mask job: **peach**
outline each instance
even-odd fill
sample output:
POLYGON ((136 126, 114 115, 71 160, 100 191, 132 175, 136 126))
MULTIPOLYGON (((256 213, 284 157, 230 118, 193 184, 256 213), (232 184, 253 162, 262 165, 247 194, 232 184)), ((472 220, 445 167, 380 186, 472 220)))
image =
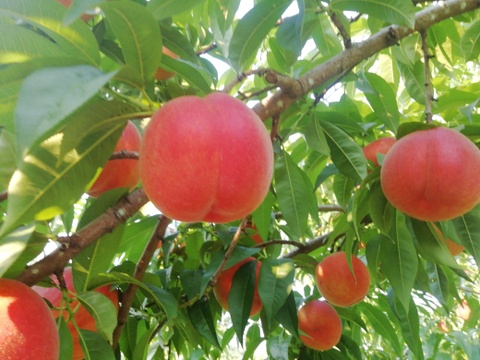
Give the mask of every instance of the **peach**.
POLYGON ((362 301, 368 292, 370 285, 370 275, 367 267, 357 256, 351 255, 353 274, 347 262, 347 257, 345 252, 341 251, 327 256, 316 266, 316 283, 320 292, 327 301, 336 306, 347 307, 362 301))
MULTIPOLYGON (((220 305, 226 310, 229 311, 228 300, 233 278, 238 269, 244 264, 251 261, 256 261, 256 259, 252 257, 248 257, 231 267, 223 271, 218 278, 213 290, 215 296, 220 305)), ((258 291, 258 279, 261 266, 261 262, 257 261, 256 270, 256 282, 252 306, 250 313, 250 316, 254 316, 260 312, 263 306, 258 291)))
POLYGON ((366 159, 372 162, 376 166, 380 165, 378 163, 377 154, 381 154, 385 155, 394 144, 396 142, 395 138, 391 137, 385 137, 376 140, 367 145, 363 148, 363 152, 366 159))
MULTIPOLYGON (((95 182, 87 192, 87 194, 93 197, 98 197, 105 192, 117 188, 127 188, 131 190, 136 187, 140 180, 139 165, 139 161, 136 159, 117 159, 113 160, 108 160, 95 182)), ((114 152, 119 152, 123 150, 137 152, 139 152, 142 139, 140 132, 130 120, 124 130, 115 147, 114 152)))
POLYGON ((451 219, 459 216, 471 210, 480 201, 480 150, 468 138, 456 131, 443 127, 437 127, 411 133, 398 140, 389 151, 385 157, 381 171, 381 185, 386 197, 395 208, 416 219, 427 221, 438 221, 451 219))
MULTIPOLYGON (((83 306, 80 306, 74 316, 74 321, 80 329, 88 330, 96 332, 97 331, 94 318, 83 306)), ((38 286, 34 286, 33 289, 40 295, 46 299, 56 308, 62 308, 62 292, 56 287, 47 288, 38 286)), ((79 341, 79 335, 72 321, 68 321, 67 325, 73 340, 73 360, 80 360, 84 358, 84 354, 79 341)), ((118 312, 118 294, 116 290, 111 290, 109 286, 104 286, 94 290, 108 297, 112 301, 118 312)), ((65 280, 66 286, 69 291, 74 292, 74 289, 71 266, 64 269, 63 275, 65 280)), ((67 321, 69 315, 66 310, 52 310, 52 313, 56 319, 61 313, 67 321)), ((79 305, 79 302, 75 300, 71 304, 72 309, 76 309, 79 305)), ((58 281, 55 277, 55 281, 58 285, 58 281)))
MULTIPOLYGON (((155 79, 159 81, 166 80, 173 77, 175 74, 175 72, 168 71, 161 67, 158 67, 154 75, 155 79)), ((168 56, 174 59, 176 59, 180 57, 178 55, 174 53, 169 49, 164 46, 162 46, 163 57, 164 56, 168 56)))
POLYGON ((59 356, 59 337, 54 318, 46 302, 34 291, 29 287, 19 281, 1 278, 0 283, 0 359, 5 360, 35 360, 39 359, 46 360, 58 360, 59 356))
POLYGON ((313 349, 321 351, 329 350, 339 343, 342 332, 342 322, 336 310, 330 305, 327 302, 318 300, 312 300, 304 304, 304 306, 300 308, 297 315, 298 319, 298 329, 305 334, 300 333, 300 340, 307 346, 313 349))
POLYGON ((153 204, 167 217, 184 222, 207 222, 226 223, 245 217, 259 206, 268 192, 273 172, 273 151, 269 135, 264 125, 255 113, 239 100, 223 93, 212 93, 203 98, 195 96, 183 96, 167 102, 153 116, 145 131, 140 154, 140 173, 145 192, 153 204))

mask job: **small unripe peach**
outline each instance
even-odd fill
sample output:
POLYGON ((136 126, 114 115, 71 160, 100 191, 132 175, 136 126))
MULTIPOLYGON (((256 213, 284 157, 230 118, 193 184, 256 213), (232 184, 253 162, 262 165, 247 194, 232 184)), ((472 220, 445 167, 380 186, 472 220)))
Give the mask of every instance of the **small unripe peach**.
POLYGON ((451 219, 466 213, 479 203, 480 197, 480 150, 467 137, 456 131, 443 127, 438 127, 411 133, 399 139, 386 155, 381 170, 381 186, 386 197, 395 208, 414 218, 426 221, 438 221, 451 219))
POLYGON ((324 301, 316 300, 311 300, 299 309, 297 316, 298 318, 298 329, 301 331, 300 336, 300 340, 307 346, 313 349, 321 351, 329 350, 339 343, 342 332, 342 325, 341 320, 336 310, 330 305, 324 301))
POLYGON ((320 292, 326 300, 336 306, 347 307, 362 301, 368 292, 370 284, 370 276, 367 266, 357 257, 352 254, 352 271, 347 263, 347 257, 345 252, 341 251, 330 255, 324 258, 316 267, 316 283, 320 292))

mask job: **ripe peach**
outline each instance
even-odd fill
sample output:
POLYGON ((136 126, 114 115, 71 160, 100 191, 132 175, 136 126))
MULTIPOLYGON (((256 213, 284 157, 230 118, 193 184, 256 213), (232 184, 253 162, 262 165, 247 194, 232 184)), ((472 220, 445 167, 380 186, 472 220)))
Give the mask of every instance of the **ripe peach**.
MULTIPOLYGON (((73 1, 74 0, 55 0, 59 3, 63 5, 67 8, 69 8, 71 5, 73 1)), ((94 17, 92 15, 84 14, 81 17, 81 19, 85 22, 89 21, 89 20, 94 17)))
POLYGON ((357 257, 352 254, 352 264, 353 274, 349 267, 347 260, 346 253, 342 251, 330 255, 324 258, 316 267, 316 283, 320 292, 326 300, 336 306, 347 307, 362 301, 368 292, 370 284, 370 276, 367 266, 357 257))
POLYGON ((211 93, 203 99, 195 96, 183 96, 169 101, 155 113, 145 131, 140 156, 140 172, 144 190, 154 205, 167 217, 184 222, 197 222, 202 221, 224 223, 239 219, 249 214, 259 206, 268 192, 273 172, 273 152, 269 135, 264 125, 255 113, 239 100, 223 93, 211 93))
MULTIPOLYGON (((83 306, 80 306, 74 316, 74 320, 78 327, 81 329, 93 331, 97 331, 94 318, 83 306)), ((62 308, 62 292, 56 287, 47 288, 38 286, 34 286, 33 289, 39 294, 46 299, 56 308, 62 308)), ((79 335, 74 326, 73 321, 68 321, 67 325, 73 340, 73 360, 80 360, 84 358, 83 351, 79 342, 79 335)), ((109 286, 104 286, 94 290, 108 297, 112 301, 118 312, 118 296, 117 291, 111 290, 109 286)), ((72 274, 72 269, 69 267, 64 269, 64 273, 63 274, 67 289, 71 292, 75 292, 74 288, 72 274)), ((66 321, 69 317, 67 310, 52 310, 54 317, 57 318, 62 313, 66 321)), ((73 301, 71 304, 72 309, 76 309, 79 305, 79 301, 73 301)), ((58 281, 55 277, 54 281, 58 284, 58 281)))
MULTIPOLYGON (((175 74, 175 72, 168 71, 161 67, 158 67, 154 75, 155 79, 159 81, 166 80, 173 77, 175 74)), ((168 56, 174 59, 176 59, 180 57, 178 55, 174 53, 169 49, 164 46, 162 46, 163 57, 164 56, 168 56)))
POLYGON ((59 356, 59 337, 55 321, 45 301, 34 291, 29 287, 18 281, 1 278, 0 284, 0 359, 5 360, 34 360, 38 359, 47 360, 58 360, 59 356))
POLYGON ((318 300, 311 300, 298 310, 298 329, 307 335, 300 334, 300 340, 307 346, 313 349, 321 351, 328 350, 334 347, 340 340, 342 332, 342 322, 336 310, 330 305, 327 302, 318 300))
MULTIPOLYGON (((244 264, 251 261, 256 261, 256 258, 250 257, 243 260, 231 267, 222 272, 218 278, 213 290, 215 296, 220 305, 226 310, 229 311, 228 300, 233 278, 238 269, 244 264)), ((254 316, 260 312, 263 306, 258 291, 258 279, 261 266, 261 262, 257 261, 256 270, 256 282, 252 306, 250 313, 250 316, 254 316)))
MULTIPOLYGON (((140 179, 139 166, 139 161, 136 159, 116 159, 107 161, 102 171, 92 186, 87 192, 87 194, 93 197, 98 197, 105 192, 117 188, 127 188, 130 190, 134 188, 138 184, 140 179)), ((142 138, 140 133, 136 126, 129 120, 124 130, 115 147, 114 152, 119 152, 123 150, 138 152, 140 149, 142 138)))
POLYGON ((459 216, 471 210, 480 201, 480 151, 468 138, 456 131, 442 127, 437 127, 430 129, 413 132, 399 139, 386 155, 381 171, 381 185, 386 197, 394 207, 412 217, 426 221, 438 221, 451 219, 459 216))
POLYGON ((363 152, 366 159, 370 161, 376 166, 378 166, 377 154, 381 154, 385 155, 394 144, 396 142, 395 138, 391 137, 385 137, 376 140, 367 145, 363 148, 363 152))

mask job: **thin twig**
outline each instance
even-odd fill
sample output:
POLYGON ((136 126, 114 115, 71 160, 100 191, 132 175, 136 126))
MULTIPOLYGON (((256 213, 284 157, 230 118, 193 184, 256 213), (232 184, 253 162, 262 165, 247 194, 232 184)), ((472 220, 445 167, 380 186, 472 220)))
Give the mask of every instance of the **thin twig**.
MULTIPOLYGON (((162 215, 161 215, 154 231, 150 239, 145 248, 141 258, 135 268, 133 276, 136 280, 142 281, 144 275, 158 245, 159 241, 163 240, 167 228, 171 221, 170 219, 162 215)), ((136 293, 138 289, 138 285, 131 283, 123 295, 120 309, 119 309, 117 325, 113 333, 113 337, 112 346, 114 350, 117 347, 120 336, 128 319, 130 309, 134 301, 136 293)))
POLYGON ((296 241, 288 240, 271 240, 260 243, 252 247, 259 248, 263 248, 274 245, 290 245, 294 246, 298 248, 304 248, 305 246, 305 244, 296 241))
POLYGON ((5 190, 1 192, 0 193, 0 202, 2 202, 8 199, 8 192, 9 191, 5 190))
POLYGON ((292 258, 300 254, 307 254, 318 248, 323 246, 326 245, 331 234, 331 232, 317 237, 306 243, 305 243, 303 247, 300 247, 287 254, 283 255, 283 258, 292 258))
POLYGON ((109 159, 110 160, 130 159, 134 160, 138 160, 139 158, 139 153, 134 151, 124 150, 121 151, 113 153, 109 159))
POLYGON ((420 32, 422 41, 422 48, 424 60, 424 78, 425 84, 424 82, 425 88, 425 117, 426 123, 431 123, 433 118, 432 109, 433 91, 431 83, 430 72, 430 59, 432 56, 429 52, 427 40, 427 32, 428 31, 424 30, 420 32))
POLYGON ((241 73, 237 75, 236 79, 230 83, 225 85, 221 92, 228 93, 230 93, 235 86, 237 85, 249 76, 254 75, 263 75, 266 70, 262 68, 254 70, 249 70, 241 73))
POLYGON ((213 287, 216 283, 225 266, 226 263, 232 254, 239 240, 241 235, 245 228, 248 222, 248 217, 244 217, 246 218, 243 218, 241 223, 236 232, 228 249, 225 254, 221 264, 220 265, 216 272, 214 273, 210 282, 210 285, 213 287))

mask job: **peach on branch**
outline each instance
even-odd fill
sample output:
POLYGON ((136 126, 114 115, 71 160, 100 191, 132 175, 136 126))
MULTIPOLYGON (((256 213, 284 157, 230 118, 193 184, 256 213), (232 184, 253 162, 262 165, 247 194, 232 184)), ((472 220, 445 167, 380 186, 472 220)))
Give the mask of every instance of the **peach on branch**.
MULTIPOLYGON (((74 321, 79 328, 84 330, 97 331, 95 320, 91 314, 84 307, 79 304, 78 300, 73 300, 70 305, 72 309, 77 309, 73 318, 74 319, 67 322, 67 326, 72 336, 73 342, 73 355, 72 360, 79 360, 84 359, 84 354, 79 341, 79 335, 73 322, 74 321)), ((34 286, 33 289, 40 295, 49 301, 55 309, 65 308, 65 305, 62 305, 62 293, 60 289, 56 287, 45 288, 47 287, 34 286)), ((118 312, 118 294, 116 290, 111 290, 109 286, 104 286, 94 290, 110 299, 118 312)), ((65 284, 70 293, 69 296, 73 297, 75 292, 71 266, 64 269, 63 275, 65 282, 65 284)), ((67 309, 59 310, 52 309, 52 314, 56 319, 61 313, 66 320, 68 320, 69 316, 67 309)), ((55 281, 58 286, 58 281, 56 278, 55 281)))
POLYGON ((411 133, 399 139, 386 155, 381 171, 381 186, 386 197, 395 208, 416 219, 427 221, 438 221, 451 219, 466 213, 480 202, 480 150, 467 137, 456 131, 445 127, 437 127, 411 133))
POLYGON ((140 173, 145 192, 154 205, 166 216, 172 219, 188 222, 197 222, 202 221, 224 223, 236 220, 248 215, 260 205, 268 192, 273 172, 273 151, 269 135, 264 125, 257 115, 242 102, 229 95, 222 93, 212 93, 203 98, 195 96, 183 96, 167 102, 153 116, 145 131, 140 154, 140 173))
POLYGON ((55 320, 46 302, 34 291, 26 285, 18 281, 1 278, 0 284, 0 359, 5 360, 35 360, 39 359, 46 360, 58 360, 59 356, 59 337, 56 325, 55 320))
POLYGON ((363 152, 366 159, 372 162, 376 166, 380 165, 378 163, 377 154, 381 154, 385 155, 394 144, 396 142, 395 138, 391 137, 383 137, 372 142, 367 145, 363 148, 363 152))
POLYGON ((298 319, 298 328, 300 331, 300 340, 307 346, 313 349, 321 351, 329 350, 339 343, 342 332, 342 322, 336 310, 331 305, 324 301, 316 300, 311 300, 304 304, 299 310, 297 315, 298 319))
MULTIPOLYGON (((228 311, 229 310, 228 301, 234 275, 242 265, 248 262, 252 261, 256 261, 256 259, 252 257, 248 257, 240 262, 225 270, 219 276, 213 289, 214 294, 221 307, 228 311)), ((258 291, 258 279, 261 266, 261 262, 257 261, 256 268, 256 283, 255 285, 253 301, 250 313, 250 316, 254 316, 260 312, 263 306, 258 291)))
POLYGON ((367 266, 357 257, 351 254, 351 262, 352 268, 350 268, 347 259, 346 253, 342 251, 326 256, 316 267, 316 283, 320 292, 326 300, 336 306, 347 307, 362 301, 368 292, 370 285, 370 276, 367 266))
MULTIPOLYGON (((131 190, 140 182, 139 163, 138 159, 113 159, 108 160, 97 179, 87 192, 87 194, 93 197, 98 197, 105 192, 117 188, 127 188, 131 190)), ((114 152, 128 151, 139 152, 141 144, 142 138, 140 133, 136 126, 129 120, 124 130, 115 147, 114 152)))

